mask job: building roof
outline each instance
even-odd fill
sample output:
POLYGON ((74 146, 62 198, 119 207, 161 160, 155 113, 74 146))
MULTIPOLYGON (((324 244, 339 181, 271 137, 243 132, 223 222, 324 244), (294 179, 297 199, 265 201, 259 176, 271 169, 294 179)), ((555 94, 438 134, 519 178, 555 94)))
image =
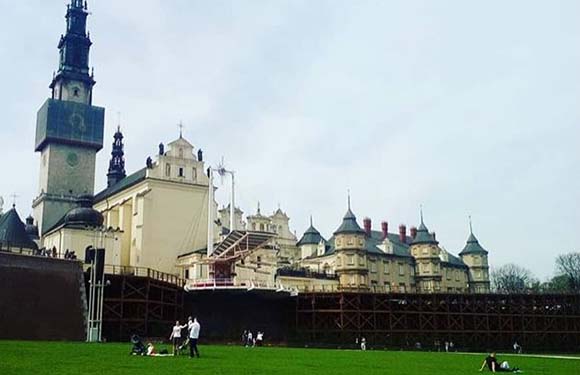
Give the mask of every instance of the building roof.
MULTIPOLYGON (((380 231, 371 231, 371 235, 366 237, 365 246, 365 250, 368 254, 375 255, 406 257, 412 258, 409 249, 409 244, 413 238, 406 236, 406 243, 401 242, 399 235, 400 234, 388 233, 388 239, 392 247, 392 253, 385 252, 379 247, 383 242, 383 233, 380 231)), ((326 248, 324 254, 317 256, 313 256, 308 258, 315 258, 327 256, 333 254, 335 251, 335 238, 333 235, 326 243, 326 248)))
POLYGON ((147 168, 145 167, 122 179, 115 184, 107 188, 95 195, 94 200, 95 203, 102 201, 109 197, 142 181, 146 178, 146 174, 147 168))
POLYGON ((364 230, 361 229, 356 220, 356 217, 351 210, 350 205, 345 215, 341 224, 338 229, 333 234, 349 234, 347 233, 356 234, 356 233, 365 234, 364 230))
POLYGON ((479 243, 477 239, 472 232, 471 232, 466 244, 462 251, 461 250, 460 255, 475 254, 480 254, 487 255, 488 253, 479 243))
POLYGON ((435 239, 432 234, 430 234, 428 230, 423 221, 422 214, 421 216, 421 223, 420 225, 417 229, 417 233, 411 244, 413 245, 418 244, 438 244, 438 243, 435 239))
POLYGON ((314 227, 312 221, 312 217, 310 220, 310 226, 305 232, 300 240, 298 241, 297 246, 307 245, 312 244, 319 244, 321 240, 324 240, 319 231, 314 227))
POLYGON ((14 207, 0 217, 0 244, 4 247, 32 249, 37 249, 37 245, 27 234, 25 225, 21 220, 14 207))

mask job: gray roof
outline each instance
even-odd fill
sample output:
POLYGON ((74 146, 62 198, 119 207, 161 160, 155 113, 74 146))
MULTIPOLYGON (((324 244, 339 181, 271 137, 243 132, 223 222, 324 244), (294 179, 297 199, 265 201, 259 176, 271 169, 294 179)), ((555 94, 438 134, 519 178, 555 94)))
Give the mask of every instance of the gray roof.
POLYGON ((361 229, 356 220, 356 217, 353 213, 349 207, 345 215, 341 224, 338 229, 334 232, 335 236, 337 234, 358 233, 365 234, 364 230, 361 229))
POLYGON ((145 167, 126 177, 119 181, 115 184, 107 188, 95 195, 94 200, 95 203, 99 202, 109 197, 144 180, 146 176, 146 172, 147 168, 145 167))
MULTIPOLYGON (((388 233, 388 238, 393 248, 393 253, 386 253, 378 247, 383 241, 383 235, 381 231, 371 231, 371 235, 366 237, 365 246, 365 251, 369 254, 373 255, 392 256, 413 258, 412 257, 409 251, 409 244, 413 238, 409 237, 406 237, 406 243, 401 242, 398 234, 388 233)), ((335 252, 334 242, 335 238, 333 235, 326 243, 326 248, 325 253, 320 256, 320 257, 331 255, 335 252)), ((312 258, 317 258, 318 256, 313 256, 312 258)))
POLYGON ((470 235, 465 246, 461 252, 460 251, 460 255, 475 254, 483 254, 485 255, 489 253, 479 244, 479 243, 477 239, 472 232, 470 235))
POLYGON ((319 231, 313 227, 312 222, 310 226, 305 232, 302 237, 297 244, 297 246, 312 244, 319 244, 321 240, 324 240, 319 231))
POLYGON ((448 257, 448 261, 446 262, 441 262, 444 264, 450 266, 465 268, 467 268, 467 266, 460 258, 448 253, 447 252, 448 257))
POLYGON ((0 243, 3 248, 8 247, 14 248, 37 249, 37 245, 29 236, 26 231, 25 225, 21 220, 15 208, 13 208, 1 216, 0 221, 0 243))
POLYGON ((413 245, 418 244, 438 244, 438 243, 434 238, 432 234, 430 234, 428 230, 423 221, 422 219, 419 228, 417 228, 417 233, 415 237, 412 242, 413 245))

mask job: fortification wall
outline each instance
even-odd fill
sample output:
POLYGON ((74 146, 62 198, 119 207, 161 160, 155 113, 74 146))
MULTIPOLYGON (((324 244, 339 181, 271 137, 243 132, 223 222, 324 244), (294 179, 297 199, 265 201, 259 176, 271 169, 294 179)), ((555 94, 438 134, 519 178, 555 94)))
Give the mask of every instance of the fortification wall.
POLYGON ((79 341, 85 339, 85 311, 83 291, 83 276, 81 263, 73 261, 0 252, 0 339, 37 340, 68 340, 79 341))

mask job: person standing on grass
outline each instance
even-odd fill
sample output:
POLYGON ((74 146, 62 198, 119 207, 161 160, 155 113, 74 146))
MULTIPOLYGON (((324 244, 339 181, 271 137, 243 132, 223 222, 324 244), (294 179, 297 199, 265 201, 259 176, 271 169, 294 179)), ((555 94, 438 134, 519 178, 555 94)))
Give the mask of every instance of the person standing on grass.
POLYGON ((198 341, 200 332, 200 325, 196 318, 194 318, 192 323, 190 327, 189 338, 190 354, 190 358, 193 358, 195 356, 200 357, 199 352, 197 346, 198 341))
POLYGON ((258 331, 256 338, 256 344, 258 347, 262 347, 263 343, 263 332, 258 331))
POLYGON ((177 355, 179 351, 179 347, 181 339, 181 331, 182 329, 187 327, 187 325, 180 325, 180 321, 176 321, 176 323, 172 330, 172 332, 170 336, 170 341, 172 341, 173 347, 173 356, 177 355))

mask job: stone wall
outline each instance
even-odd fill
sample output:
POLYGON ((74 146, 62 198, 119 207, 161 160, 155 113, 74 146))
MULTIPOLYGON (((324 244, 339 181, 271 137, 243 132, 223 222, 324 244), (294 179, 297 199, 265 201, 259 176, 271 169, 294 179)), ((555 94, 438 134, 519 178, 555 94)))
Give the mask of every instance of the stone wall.
POLYGON ((0 252, 0 339, 35 340, 65 340, 80 341, 85 339, 85 301, 82 265, 78 262, 0 252))

